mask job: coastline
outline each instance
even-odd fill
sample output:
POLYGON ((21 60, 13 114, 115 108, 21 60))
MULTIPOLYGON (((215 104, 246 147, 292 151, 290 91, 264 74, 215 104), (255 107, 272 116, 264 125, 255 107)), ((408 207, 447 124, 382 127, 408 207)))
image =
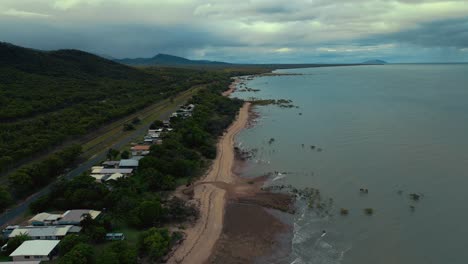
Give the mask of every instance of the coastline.
POLYGON ((206 176, 194 184, 193 191, 194 195, 194 199, 199 206, 200 212, 200 216, 194 226, 186 230, 186 238, 180 246, 169 259, 168 263, 200 263, 204 263, 209 257, 216 242, 221 234, 224 217, 226 198, 226 191, 222 185, 233 183, 235 180, 232 170, 234 159, 234 137, 247 125, 250 103, 245 103, 240 110, 237 118, 217 144, 218 154, 206 176))
MULTIPOLYGON (((184 240, 169 258, 168 263, 249 263, 256 259, 272 255, 274 249, 278 250, 278 246, 282 243, 278 239, 281 234, 290 233, 290 226, 271 214, 266 208, 276 209, 285 212, 290 212, 293 199, 290 195, 273 193, 261 190, 268 177, 264 176, 253 179, 245 179, 238 176, 236 172, 242 166, 242 162, 236 158, 235 143, 235 138, 238 133, 251 125, 253 116, 251 102, 246 102, 241 108, 236 119, 217 143, 217 156, 206 175, 192 186, 184 188, 178 192, 193 194, 192 201, 199 207, 200 213, 198 221, 184 231, 186 235, 184 240), (249 236, 248 241, 244 241, 245 236, 249 236), (249 218, 244 217, 249 214, 249 218), (252 251, 252 247, 257 249, 252 251)), ((227 91, 223 92, 223 96, 228 96, 235 91, 239 80, 235 78, 227 91)), ((282 257, 288 254, 289 250, 283 251, 282 257)))

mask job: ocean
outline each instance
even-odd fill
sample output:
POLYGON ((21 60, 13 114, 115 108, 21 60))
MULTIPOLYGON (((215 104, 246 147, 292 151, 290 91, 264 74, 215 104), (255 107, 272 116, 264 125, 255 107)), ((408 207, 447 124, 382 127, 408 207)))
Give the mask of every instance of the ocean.
POLYGON ((294 235, 289 263, 311 263, 376 264, 385 263, 413 264, 468 263, 468 251, 466 247, 468 237, 468 65, 437 64, 433 65, 397 65, 337 67, 280 70, 276 73, 292 73, 301 75, 262 76, 248 81, 247 86, 260 91, 235 92, 232 96, 243 98, 276 99, 292 99, 293 108, 282 108, 276 105, 258 106, 254 109, 260 114, 255 126, 240 133, 236 139, 238 146, 256 152, 242 176, 252 177, 274 172, 272 185, 291 185, 299 189, 312 188, 319 190, 322 201, 327 201, 327 209, 320 212, 315 208, 310 208, 307 201, 298 201, 293 223, 294 235), (341 208, 348 210, 348 215, 341 215, 341 208), (372 208, 373 214, 367 214, 364 208, 372 208))

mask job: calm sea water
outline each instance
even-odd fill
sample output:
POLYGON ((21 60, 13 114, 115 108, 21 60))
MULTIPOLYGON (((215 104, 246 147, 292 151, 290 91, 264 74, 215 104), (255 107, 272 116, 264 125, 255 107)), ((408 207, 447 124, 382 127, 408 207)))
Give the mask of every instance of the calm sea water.
POLYGON ((468 263, 468 128, 468 65, 386 65, 379 66, 339 67, 284 70, 280 72, 305 74, 296 76, 259 77, 247 83, 249 87, 262 90, 258 92, 238 92, 233 95, 242 98, 254 97, 266 99, 290 99, 300 108, 284 109, 274 106, 257 107, 261 117, 256 127, 241 132, 236 141, 244 147, 258 149, 258 153, 245 175, 256 176, 275 171, 288 172, 284 178, 275 180, 274 184, 291 184, 299 188, 309 187, 318 188, 325 199, 333 198, 332 216, 319 216, 306 206, 300 204, 294 222, 293 252, 289 263, 342 263, 346 264, 383 263, 419 264, 468 263), (409 198, 410 193, 423 194, 417 203, 409 198), (374 208, 374 214, 370 217, 363 212, 363 208, 374 208), (340 216, 340 208, 349 209, 349 216, 340 216), (368 188, 369 194, 360 194, 360 188, 368 188), (311 150, 310 145, 320 147, 324 151, 311 150), (268 144, 269 138, 274 138, 275 142, 268 144), (322 237, 322 230, 326 230, 326 235, 322 237))

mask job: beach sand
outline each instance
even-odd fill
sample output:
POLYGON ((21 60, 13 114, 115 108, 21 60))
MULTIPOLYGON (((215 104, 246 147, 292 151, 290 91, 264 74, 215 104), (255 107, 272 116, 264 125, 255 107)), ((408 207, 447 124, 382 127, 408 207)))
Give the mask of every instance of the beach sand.
POLYGON ((244 179, 237 176, 232 170, 239 165, 235 163, 235 136, 248 125, 251 104, 247 101, 240 110, 236 120, 227 130, 217 145, 218 154, 206 176, 190 187, 183 187, 178 193, 193 193, 192 199, 199 207, 200 215, 196 223, 185 230, 185 239, 169 258, 168 263, 188 263, 192 264, 205 263, 250 263, 256 258, 270 254, 277 245, 276 240, 278 234, 289 231, 289 227, 267 212, 264 208, 271 208, 283 211, 290 211, 292 202, 291 196, 283 194, 274 194, 260 190, 267 177, 259 177, 255 179, 244 179), (248 241, 243 239, 249 237, 248 241))

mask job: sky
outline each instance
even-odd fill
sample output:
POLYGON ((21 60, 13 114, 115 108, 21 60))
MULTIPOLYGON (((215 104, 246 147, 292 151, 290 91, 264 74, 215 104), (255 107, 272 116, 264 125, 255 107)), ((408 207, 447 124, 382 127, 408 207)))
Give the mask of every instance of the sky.
POLYGON ((194 59, 205 59, 241 63, 345 63, 360 62, 371 59, 381 59, 391 62, 468 62, 468 0, 440 1, 432 0, 193 0, 0 0, 0 41, 27 47, 46 50, 65 49, 78 49, 115 58, 151 57, 159 53, 166 53, 194 59))

